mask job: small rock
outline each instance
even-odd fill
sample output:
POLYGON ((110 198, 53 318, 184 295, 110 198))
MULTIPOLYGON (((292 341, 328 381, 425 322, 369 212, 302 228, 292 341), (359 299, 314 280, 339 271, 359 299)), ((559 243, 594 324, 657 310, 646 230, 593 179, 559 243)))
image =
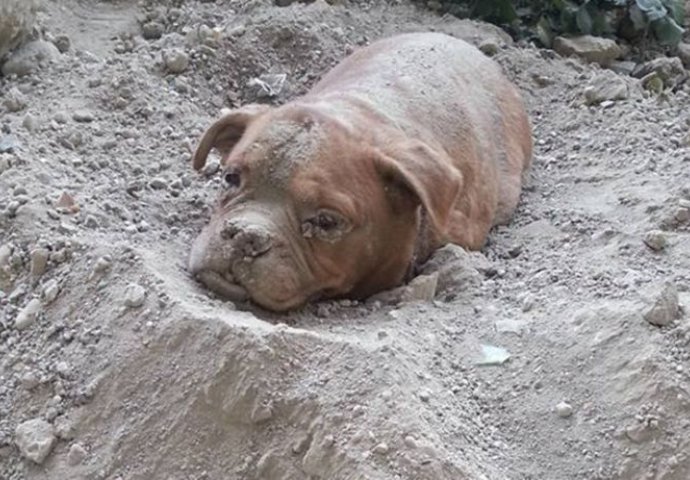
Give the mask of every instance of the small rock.
POLYGON ((58 51, 62 53, 66 53, 71 48, 71 42, 69 36, 62 34, 64 35, 59 35, 53 40, 53 44, 57 47, 58 51))
POLYGON ((631 75, 634 70, 636 66, 636 63, 631 61, 612 61, 609 66, 610 70, 621 75, 625 75, 627 76, 631 75))
POLYGON ((258 98, 273 97, 278 96, 283 89, 287 76, 286 74, 265 74, 247 81, 247 86, 255 88, 255 94, 258 98))
POLYGON ((490 39, 490 38, 482 41, 478 46, 479 50, 481 50, 485 55, 489 56, 493 56, 497 54, 499 50, 499 45, 495 39, 490 39))
POLYGON ((504 363, 509 359, 511 355, 507 350, 503 348, 490 345, 481 345, 481 358, 477 361, 477 365, 485 366, 500 365, 504 363))
POLYGON ((144 304, 146 297, 146 290, 140 285, 135 283, 131 283, 125 288, 124 295, 124 303, 126 307, 131 308, 136 308, 140 307, 144 304))
POLYGON ((149 185, 152 189, 159 190, 165 189, 167 187, 168 183, 164 178, 158 177, 154 177, 149 183, 149 185))
POLYGON ((51 43, 43 40, 35 40, 26 44, 13 52, 2 66, 2 73, 6 76, 12 75, 23 76, 29 74, 38 70, 46 65, 55 61, 60 57, 60 53, 57 47, 51 43))
POLYGON ((613 40, 587 35, 567 38, 565 37, 556 37, 553 44, 554 50, 563 56, 575 55, 588 62, 598 63, 603 66, 607 66, 614 60, 622 56, 623 52, 620 46, 613 40))
POLYGON ((663 231, 659 230, 652 230, 645 233, 643 241, 649 248, 655 251, 661 251, 666 247, 667 243, 667 239, 666 235, 663 231))
POLYGON ((13 87, 5 94, 5 98, 3 102, 4 107, 10 112, 17 112, 22 110, 27 107, 28 103, 26 96, 19 91, 16 87, 13 87))
POLYGON ((30 252, 31 261, 30 272, 33 279, 35 280, 42 276, 46 270, 50 254, 48 250, 44 248, 35 248, 30 252))
POLYGON ((36 320, 37 316, 41 309, 41 305, 40 300, 35 298, 30 300, 27 304, 23 309, 19 311, 15 320, 15 328, 19 330, 23 330, 34 324, 36 320))
POLYGON ((677 47, 677 53, 683 64, 686 68, 690 69, 690 43, 686 43, 680 42, 677 47))
POLYGON ((55 433, 54 428, 51 424, 40 418, 29 420, 18 425, 15 431, 15 442, 22 456, 32 461, 37 464, 41 465, 50 453, 57 439, 55 433))
POLYGON ((59 293, 59 285, 56 279, 51 279, 44 285, 42 293, 43 297, 45 303, 48 304, 52 303, 57 297, 59 293))
POLYGON ((386 443, 383 442, 378 444, 372 449, 372 453, 380 455, 384 455, 388 453, 390 449, 386 443))
POLYGON ((62 124, 66 124, 69 120, 69 116, 64 112, 57 112, 53 117, 53 118, 57 123, 62 124))
POLYGON ((403 440, 405 445, 409 448, 411 449, 415 449, 418 447, 418 443, 416 439, 411 435, 406 435, 403 440))
POLYGON ((5 156, 0 156, 0 174, 1 174, 10 169, 12 165, 9 158, 5 156))
POLYGON ((31 132, 35 131, 37 129, 38 125, 38 121, 35 116, 29 113, 27 113, 24 118, 22 122, 22 126, 27 130, 31 132))
POLYGON ((72 117, 74 121, 81 123, 88 123, 93 121, 94 120, 94 116, 92 112, 85 110, 78 110, 73 113, 72 117))
POLYGON ((645 320, 651 324, 657 326, 665 326, 670 324, 677 317, 679 310, 679 298, 677 288, 672 283, 665 283, 660 293, 653 299, 653 303, 643 315, 645 320))
POLYGON ((164 50, 162 53, 163 62, 167 71, 174 74, 184 72, 188 68, 189 62, 189 56, 184 51, 174 48, 172 49, 164 50))
POLYGON ((55 207, 64 209, 71 213, 77 213, 80 209, 71 195, 66 192, 63 192, 56 203, 55 202, 55 207))
POLYGON ((652 439, 654 435, 654 428, 650 425, 643 422, 639 422, 637 423, 626 427, 625 432, 626 436, 634 443, 643 443, 648 441, 652 439))
POLYGON ((250 417, 251 421, 256 424, 262 423, 270 420, 273 416, 273 410, 271 402, 265 403, 261 402, 257 402, 251 412, 250 417))
POLYGON ((145 39, 150 40, 155 40, 161 38, 164 32, 164 27, 160 22, 151 21, 153 22, 148 22, 142 25, 142 35, 145 39))
POLYGON ((422 389, 418 394, 419 399, 423 401, 424 402, 429 402, 431 398, 431 394, 430 390, 426 389, 422 389))
POLYGON ((556 405, 555 410, 557 415, 562 418, 567 418, 573 415, 573 408, 569 403, 565 402, 561 402, 556 405))
POLYGON ((17 138, 13 135, 4 135, 0 137, 0 153, 8 153, 12 152, 19 146, 19 142, 17 138))
POLYGON ((102 273, 109 269, 112 263, 110 259, 105 257, 99 257, 96 261, 93 268, 94 272, 98 273, 102 273))
POLYGON ((680 206, 676 211, 674 215, 674 218, 680 223, 685 223, 689 221, 690 221, 690 208, 688 207, 680 206))
POLYGON ((617 75, 609 71, 605 71, 596 76, 584 90, 584 96, 586 104, 590 105, 599 104, 605 101, 614 101, 627 99, 629 96, 628 86, 624 79, 617 75))
POLYGON ((654 72, 663 82, 666 87, 674 86, 685 80, 688 74, 683 65, 682 61, 677 57, 670 57, 662 56, 645 63, 637 66, 633 72, 633 76, 637 78, 643 78, 654 72))
POLYGON ((67 461, 68 465, 72 466, 76 466, 82 463, 85 459, 87 455, 87 451, 80 443, 75 443, 71 445, 69 450, 67 454, 67 461))
POLYGON ((27 390, 32 390, 40 384, 40 377, 35 371, 30 371, 21 376, 20 381, 21 385, 27 390))

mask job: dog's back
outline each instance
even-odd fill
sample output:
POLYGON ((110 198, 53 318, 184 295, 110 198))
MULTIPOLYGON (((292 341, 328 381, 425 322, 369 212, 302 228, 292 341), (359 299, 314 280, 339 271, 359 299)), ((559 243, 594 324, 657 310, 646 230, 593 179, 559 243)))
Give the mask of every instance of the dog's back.
POLYGON ((478 247, 490 226, 508 221, 518 202, 523 173, 529 166, 532 150, 531 127, 519 92, 503 74, 498 65, 473 46, 461 40, 440 33, 412 33, 386 38, 356 52, 333 69, 303 99, 334 110, 334 114, 353 128, 368 128, 355 123, 361 122, 362 112, 375 119, 374 125, 390 138, 391 129, 447 152, 455 167, 462 172, 465 182, 461 197, 456 201, 457 233, 454 237, 451 227, 451 241, 471 247, 478 247), (480 223, 488 225, 470 239, 464 229, 468 223, 475 225, 480 223))

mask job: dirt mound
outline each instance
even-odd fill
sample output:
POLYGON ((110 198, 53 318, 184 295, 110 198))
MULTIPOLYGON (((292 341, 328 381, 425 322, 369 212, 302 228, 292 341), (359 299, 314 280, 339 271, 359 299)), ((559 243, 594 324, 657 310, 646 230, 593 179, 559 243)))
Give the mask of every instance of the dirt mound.
POLYGON ((686 480, 690 474, 690 292, 690 171, 688 87, 653 95, 637 80, 530 47, 517 47, 497 28, 421 12, 406 2, 298 3, 282 8, 268 1, 198 2, 88 2, 46 3, 38 19, 60 54, 22 76, 0 79, 0 479, 305 479, 629 479, 686 480), (535 127, 536 157, 520 208, 512 224, 495 230, 482 253, 446 247, 429 265, 426 272, 441 271, 439 293, 433 302, 384 303, 328 302, 282 317, 218 301, 189 279, 184 267, 191 241, 206 219, 219 182, 212 162, 199 177, 188 163, 197 137, 222 108, 257 100, 278 104, 306 90, 324 71, 353 49, 383 35, 412 30, 438 30, 498 49, 495 58, 523 91, 535 127), (613 99, 602 89, 615 83, 613 99))

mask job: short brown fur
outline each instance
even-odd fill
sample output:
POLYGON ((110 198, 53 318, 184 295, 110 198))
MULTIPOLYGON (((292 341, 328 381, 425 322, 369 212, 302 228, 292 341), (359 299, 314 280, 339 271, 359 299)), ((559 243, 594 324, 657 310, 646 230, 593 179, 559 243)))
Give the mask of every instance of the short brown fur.
POLYGON ((193 159, 193 167, 200 170, 212 148, 220 150, 224 172, 239 172, 243 184, 222 194, 216 212, 193 246, 189 269, 196 274, 226 275, 224 281, 238 285, 259 305, 279 311, 295 308, 315 297, 353 296, 359 299, 401 283, 413 263, 425 260, 434 250, 449 242, 471 249, 481 248, 492 226, 508 222, 518 202, 524 173, 530 165, 532 150, 531 128, 521 97, 496 64, 467 43, 441 34, 426 33, 400 35, 379 41, 354 53, 325 76, 309 93, 276 109, 252 104, 226 114, 209 128, 202 138, 193 159), (309 236, 311 220, 320 211, 335 212, 346 221, 327 235, 309 236))

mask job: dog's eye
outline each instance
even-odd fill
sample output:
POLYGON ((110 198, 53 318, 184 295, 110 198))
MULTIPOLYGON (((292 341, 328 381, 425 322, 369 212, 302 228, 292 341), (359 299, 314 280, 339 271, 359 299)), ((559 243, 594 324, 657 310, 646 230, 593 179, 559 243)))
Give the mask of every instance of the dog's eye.
POLYGON ((340 225, 340 220, 334 215, 327 213, 320 213, 315 217, 314 221, 314 225, 319 228, 325 231, 330 231, 336 228, 340 225))
POLYGON ((338 213, 329 211, 321 211, 314 216, 304 221, 301 227, 302 233, 307 239, 315 236, 327 240, 334 240, 348 230, 348 223, 346 219, 338 213))
POLYGON ((230 188, 234 189, 239 187, 241 182, 241 177, 239 171, 233 170, 228 170, 223 173, 223 184, 225 188, 230 188))

